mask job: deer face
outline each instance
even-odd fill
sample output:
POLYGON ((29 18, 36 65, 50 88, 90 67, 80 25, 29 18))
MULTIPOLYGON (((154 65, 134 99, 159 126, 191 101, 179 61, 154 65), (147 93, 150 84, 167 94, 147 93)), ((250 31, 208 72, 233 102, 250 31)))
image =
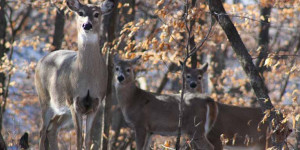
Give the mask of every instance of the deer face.
POLYGON ((195 90, 201 86, 201 81, 203 77, 203 75, 207 70, 208 64, 206 63, 203 65, 198 69, 193 69, 186 67, 186 72, 185 76, 186 80, 186 87, 187 91, 197 91, 195 90))
POLYGON ((121 84, 126 85, 124 84, 135 82, 135 78, 134 74, 133 67, 141 57, 142 56, 135 57, 137 58, 127 60, 123 60, 119 59, 117 55, 114 58, 114 63, 115 77, 118 84, 121 84))
POLYGON ((114 3, 110 1, 107 0, 100 5, 101 6, 91 5, 85 5, 81 4, 78 0, 67 0, 67 5, 72 11, 76 12, 77 16, 77 24, 78 32, 87 33, 99 33, 100 27, 101 17, 104 15, 108 14, 112 11, 114 7, 114 3))

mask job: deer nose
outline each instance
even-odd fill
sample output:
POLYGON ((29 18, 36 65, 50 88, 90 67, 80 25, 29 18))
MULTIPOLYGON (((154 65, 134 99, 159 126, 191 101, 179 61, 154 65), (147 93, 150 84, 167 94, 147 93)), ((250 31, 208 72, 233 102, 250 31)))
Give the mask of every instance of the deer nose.
POLYGON ((117 78, 119 82, 121 82, 125 79, 124 76, 118 76, 117 78))
POLYGON ((197 86, 198 85, 194 82, 193 81, 190 85, 191 88, 196 88, 197 86))
POLYGON ((90 23, 84 23, 82 26, 84 30, 88 30, 92 29, 92 24, 90 23))

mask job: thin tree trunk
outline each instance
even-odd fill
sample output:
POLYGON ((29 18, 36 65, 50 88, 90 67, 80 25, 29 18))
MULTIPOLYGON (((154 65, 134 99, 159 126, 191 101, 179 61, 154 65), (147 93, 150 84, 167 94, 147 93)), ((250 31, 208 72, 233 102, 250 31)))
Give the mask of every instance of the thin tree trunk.
MULTIPOLYGON (((114 75, 113 69, 113 65, 112 58, 114 53, 112 48, 113 46, 113 41, 115 38, 116 21, 117 13, 117 9, 114 9, 112 13, 104 17, 103 23, 104 25, 103 30, 104 28, 103 33, 102 35, 106 35, 109 48, 108 48, 106 61, 107 65, 108 73, 108 78, 107 91, 104 108, 102 115, 102 128, 101 142, 102 140, 101 150, 108 150, 110 146, 109 145, 110 134, 109 134, 111 123, 111 111, 113 98, 113 94, 112 90, 113 86, 113 73, 114 75)), ((114 5, 118 4, 118 0, 114 0, 114 5)))
MULTIPOLYGON (((5 16, 5 8, 6 2, 5 0, 1 0, 0 3, 0 32, 0 66, 2 63, 2 59, 1 59, 8 50, 5 46, 6 40, 6 32, 7 22, 5 16)), ((0 95, 0 132, 0 149, 6 150, 7 149, 6 144, 3 137, 1 133, 2 129, 3 109, 4 109, 2 103, 3 103, 2 100, 4 99, 5 87, 5 75, 4 73, 0 73, 0 86, 1 90, 0 95)))
POLYGON ((221 0, 209 0, 209 8, 211 13, 216 19, 226 34, 228 39, 231 44, 233 49, 245 72, 250 79, 250 83, 255 93, 259 103, 263 112, 269 112, 268 122, 270 127, 274 133, 272 135, 272 141, 274 148, 278 149, 282 149, 285 140, 289 133, 289 130, 286 124, 281 123, 283 117, 281 113, 276 113, 272 104, 266 87, 263 80, 254 64, 253 65, 252 59, 248 52, 237 31, 226 12, 222 4, 221 0))
MULTIPOLYGON (((123 4, 121 5, 127 4, 125 3, 129 4, 129 7, 121 7, 118 11, 119 14, 117 18, 118 18, 116 33, 120 34, 119 33, 122 29, 124 25, 130 22, 135 21, 135 4, 136 6, 135 0, 123 0, 119 2, 123 4)), ((116 147, 116 145, 117 139, 120 134, 120 129, 125 126, 125 121, 121 111, 117 106, 117 110, 112 115, 113 119, 112 126, 116 127, 115 130, 115 135, 112 140, 112 145, 115 149, 116 147)), ((126 42, 122 41, 121 42, 118 49, 123 50, 126 45, 126 42)), ((135 36, 133 36, 131 40, 134 40, 135 36)), ((116 98, 112 100, 114 101, 118 101, 117 100, 116 98)), ((118 102, 114 102, 116 103, 118 102)))
POLYGON ((65 15, 64 13, 65 9, 60 10, 59 8, 56 8, 56 11, 55 26, 52 45, 51 51, 59 50, 61 47, 64 37, 64 31, 65 19, 65 15))
POLYGON ((213 79, 212 84, 211 90, 209 91, 219 94, 223 94, 224 92, 224 91, 217 88, 218 86, 218 81, 222 73, 222 72, 225 68, 225 58, 224 53, 223 53, 220 45, 218 45, 218 47, 216 51, 213 51, 209 60, 214 63, 210 63, 211 66, 213 70, 211 74, 210 72, 209 78, 213 79))
MULTIPOLYGON (((0 41, 0 65, 2 60, 1 58, 5 55, 4 54, 8 52, 8 50, 5 46, 6 40, 6 34, 7 22, 5 16, 5 9, 6 2, 5 0, 1 0, 0 4, 0 8, 3 8, 1 9, 0 10, 0 41)), ((5 92, 5 75, 4 73, 0 73, 0 87, 2 92, 0 92, 0 96, 2 97, 5 92)), ((1 130, 1 125, 0 128, 1 130)), ((2 105, 2 102, 1 103, 2 105)))
POLYGON ((269 20, 271 12, 272 7, 270 5, 266 7, 262 7, 260 11, 261 16, 265 19, 260 21, 260 26, 259 39, 258 43, 260 50, 260 54, 259 52, 258 58, 256 62, 256 66, 261 74, 262 72, 263 74, 264 69, 265 71, 264 63, 267 57, 268 57, 269 41, 269 31, 270 25, 269 20))
MULTIPOLYGON (((197 66, 197 61, 198 63, 197 58, 197 53, 194 53, 191 57, 191 66, 194 70, 197 66)), ((194 36, 192 36, 190 40, 190 49, 192 49, 196 46, 194 38, 194 36)), ((190 22, 190 30, 193 30, 193 27, 195 23, 195 19, 192 19, 190 22)), ((192 8, 194 8, 196 4, 196 0, 192 0, 191 7, 192 8)))

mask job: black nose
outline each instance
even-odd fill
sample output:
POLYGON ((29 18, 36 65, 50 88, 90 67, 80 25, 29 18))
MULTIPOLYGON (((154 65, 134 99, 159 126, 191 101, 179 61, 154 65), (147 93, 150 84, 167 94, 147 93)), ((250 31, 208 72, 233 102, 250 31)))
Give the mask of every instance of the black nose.
POLYGON ((191 88, 196 88, 197 86, 198 85, 194 82, 193 81, 190 85, 191 88))
POLYGON ((122 82, 125 78, 122 76, 118 76, 117 78, 119 82, 122 82))
POLYGON ((84 23, 82 26, 84 30, 88 30, 92 29, 92 24, 90 23, 84 23))

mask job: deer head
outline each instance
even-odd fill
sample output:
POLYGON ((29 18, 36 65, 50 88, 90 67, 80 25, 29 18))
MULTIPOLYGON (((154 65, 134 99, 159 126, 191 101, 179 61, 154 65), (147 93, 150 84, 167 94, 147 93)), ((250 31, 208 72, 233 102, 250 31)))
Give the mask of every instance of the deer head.
MULTIPOLYGON (((203 64, 199 69, 194 69, 187 67, 186 66, 185 71, 186 85, 187 91, 194 91, 198 88, 200 87, 202 78, 203 78, 203 74, 206 72, 208 67, 208 63, 203 64)), ((181 64, 182 66, 182 63, 181 64)))
POLYGON ((112 11, 114 7, 114 3, 110 1, 107 0, 98 6, 96 5, 86 5, 82 4, 77 0, 67 0, 67 5, 72 11, 76 12, 77 16, 77 28, 79 33, 99 33, 100 27, 101 17, 104 15, 108 14, 112 11))
POLYGON ((135 58, 127 60, 122 60, 116 55, 115 54, 114 60, 115 76, 118 83, 122 85, 126 85, 124 84, 135 82, 135 77, 133 69, 133 65, 136 64, 141 57, 142 56, 138 56, 135 58))

